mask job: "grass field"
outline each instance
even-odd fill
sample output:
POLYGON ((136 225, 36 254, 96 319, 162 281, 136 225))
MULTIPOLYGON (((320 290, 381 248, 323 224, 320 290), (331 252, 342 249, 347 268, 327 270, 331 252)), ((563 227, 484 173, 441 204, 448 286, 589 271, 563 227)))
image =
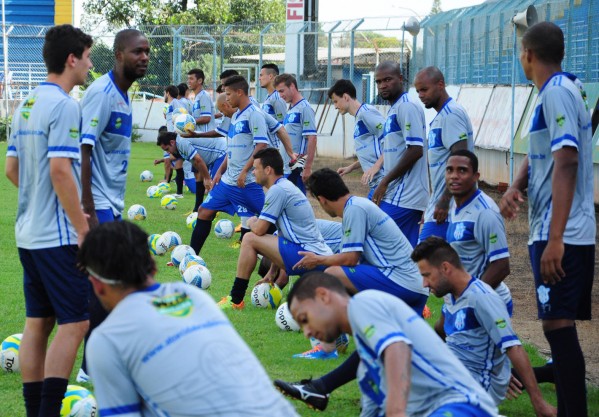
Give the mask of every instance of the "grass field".
MULTIPOLYGON (((309 342, 299 333, 288 333, 280 331, 274 323, 274 311, 253 308, 246 297, 248 305, 244 311, 232 311, 228 315, 237 330, 259 358, 272 379, 298 380, 310 376, 316 377, 336 367, 346 356, 334 361, 311 361, 291 359, 291 355, 309 349, 309 342)), ((24 320, 24 302, 22 292, 22 271, 14 241, 14 221, 17 203, 17 191, 3 175, 0 185, 1 198, 0 203, 0 308, 0 339, 22 331, 24 320)), ((162 167, 153 167, 151 161, 163 153, 154 144, 136 143, 133 147, 129 169, 129 176, 125 210, 132 204, 143 204, 148 213, 148 219, 138 223, 149 234, 172 230, 180 234, 184 243, 188 243, 191 233, 186 227, 184 214, 193 208, 194 198, 193 194, 186 194, 175 211, 162 210, 158 199, 148 199, 144 192, 150 184, 139 182, 139 173, 148 168, 155 174, 155 184, 162 176, 162 167)), ((212 234, 201 252, 213 277, 212 286, 208 291, 216 301, 229 292, 235 273, 238 250, 230 247, 232 241, 216 239, 212 234)), ((20 375, 0 373, 0 416, 25 416, 22 402, 20 375)), ((332 416, 350 416, 359 414, 359 391, 356 383, 351 383, 334 392, 325 414, 332 416)), ((515 401, 506 401, 500 408, 501 413, 510 417, 525 417, 534 415, 526 393, 515 401)), ((177 269, 165 267, 168 257, 156 257, 158 268, 157 279, 161 282, 181 280, 177 269)), ((589 392, 590 415, 599 415, 599 390, 592 388, 589 392)), ((310 410, 300 402, 293 402, 301 416, 318 415, 322 413, 310 410)), ((551 404, 556 404, 555 393, 551 385, 542 386, 545 396, 551 404)), ((433 321, 437 318, 440 310, 441 302, 431 296, 429 305, 434 314, 433 321)), ((533 365, 541 365, 545 361, 532 349, 527 346, 533 365)), ((0 154, 5 156, 7 144, 0 142, 0 154)), ((71 379, 73 384, 79 364, 78 360, 71 379)), ((4 173, 4 156, 0 163, 1 172, 4 173)), ((252 284, 257 279, 255 274, 252 278, 252 284)))

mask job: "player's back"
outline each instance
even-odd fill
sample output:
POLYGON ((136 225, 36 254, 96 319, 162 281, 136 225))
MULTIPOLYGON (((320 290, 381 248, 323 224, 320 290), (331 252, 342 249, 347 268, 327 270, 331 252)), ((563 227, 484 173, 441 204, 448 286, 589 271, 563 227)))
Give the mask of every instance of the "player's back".
POLYGON ((105 321, 93 332, 89 345, 90 370, 93 377, 100 410, 126 406, 123 394, 132 389, 137 392, 136 401, 141 401, 142 415, 180 417, 192 415, 237 416, 262 416, 267 409, 271 415, 290 416, 298 415, 273 387, 268 376, 255 356, 211 298, 205 292, 182 283, 158 284, 128 296, 118 304, 105 321), (108 371, 99 369, 109 361, 114 367, 108 371), (97 359, 97 355, 110 355, 109 359, 97 359), (99 380, 95 372, 103 376, 99 380))

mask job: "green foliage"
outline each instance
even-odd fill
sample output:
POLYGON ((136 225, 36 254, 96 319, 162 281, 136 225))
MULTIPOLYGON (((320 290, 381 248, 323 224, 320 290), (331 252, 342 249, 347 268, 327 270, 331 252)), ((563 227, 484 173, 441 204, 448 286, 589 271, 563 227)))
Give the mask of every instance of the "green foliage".
POLYGON ((443 11, 441 7, 441 0, 433 0, 433 3, 429 15, 432 15, 440 13, 443 11))
POLYGON ((12 122, 12 116, 9 116, 4 118, 0 118, 0 142, 7 142, 8 138, 8 134, 7 133, 10 126, 12 122))
MULTIPOLYGON (((366 31, 362 32, 357 32, 354 39, 356 49, 357 48, 397 48, 401 46, 401 41, 395 37, 389 37, 382 34, 370 31, 366 31)), ((351 43, 351 32, 345 32, 340 37, 336 45, 338 47, 350 47, 351 43)), ((326 39, 326 36, 322 37, 326 39)))
POLYGON ((131 139, 132 142, 138 142, 143 136, 139 131, 140 126, 137 124, 133 124, 132 134, 131 139))

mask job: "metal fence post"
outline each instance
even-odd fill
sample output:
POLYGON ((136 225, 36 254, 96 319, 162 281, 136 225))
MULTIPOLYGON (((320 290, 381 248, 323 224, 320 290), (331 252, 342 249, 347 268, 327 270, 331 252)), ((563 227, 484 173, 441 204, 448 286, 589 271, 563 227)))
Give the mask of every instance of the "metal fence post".
POLYGON ((180 35, 184 28, 182 25, 178 29, 172 28, 171 29, 173 33, 173 62, 172 79, 175 84, 177 84, 180 82, 181 72, 181 67, 182 45, 182 40, 180 35))
MULTIPOLYGON (((221 40, 220 44, 221 48, 221 55, 220 68, 220 72, 222 73, 224 69, 224 60, 225 62, 224 55, 224 41, 225 37, 230 30, 231 30, 233 26, 229 24, 221 34, 221 40)), ((215 77, 216 79, 216 74, 215 77)))
MULTIPOLYGON (((258 70, 259 72, 262 67, 263 63, 264 41, 264 34, 269 31, 273 24, 269 23, 264 29, 260 31, 259 40, 259 58, 258 70)), ((256 88, 257 92, 258 100, 262 102, 262 94, 263 90, 260 88, 261 89, 256 88)), ((258 79, 258 76, 255 77, 258 79)))
POLYGON ((351 28, 350 37, 350 63, 349 74, 350 80, 353 84, 354 72, 354 60, 355 38, 355 31, 364 21, 364 19, 360 19, 356 25, 355 25, 351 28))
POLYGON ((341 24, 341 21, 338 21, 328 32, 328 47, 327 54, 328 52, 327 74, 327 86, 331 87, 332 83, 332 63, 331 65, 332 57, 332 52, 331 54, 332 46, 332 34, 335 29, 341 24))

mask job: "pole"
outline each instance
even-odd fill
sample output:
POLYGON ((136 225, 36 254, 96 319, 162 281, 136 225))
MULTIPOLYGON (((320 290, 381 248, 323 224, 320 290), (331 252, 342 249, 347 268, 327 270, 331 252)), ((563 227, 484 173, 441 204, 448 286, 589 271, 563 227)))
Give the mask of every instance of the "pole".
POLYGON ((403 70, 404 54, 404 50, 405 30, 405 22, 404 25, 402 27, 402 38, 401 47, 400 66, 400 72, 403 78, 403 70))
POLYGON ((513 43, 512 66, 512 75, 511 92, 512 96, 511 111, 511 124, 510 147, 510 170, 509 183, 511 186, 513 182, 514 170, 514 150, 515 128, 515 88, 516 66, 517 29, 515 23, 512 23, 513 27, 513 43))
POLYGON ((8 87, 8 40, 6 31, 5 8, 5 0, 2 0, 1 6, 2 8, 2 25, 3 47, 3 58, 4 78, 3 82, 4 86, 3 88, 4 96, 5 113, 6 133, 6 140, 8 141, 10 134, 9 112, 8 87))

